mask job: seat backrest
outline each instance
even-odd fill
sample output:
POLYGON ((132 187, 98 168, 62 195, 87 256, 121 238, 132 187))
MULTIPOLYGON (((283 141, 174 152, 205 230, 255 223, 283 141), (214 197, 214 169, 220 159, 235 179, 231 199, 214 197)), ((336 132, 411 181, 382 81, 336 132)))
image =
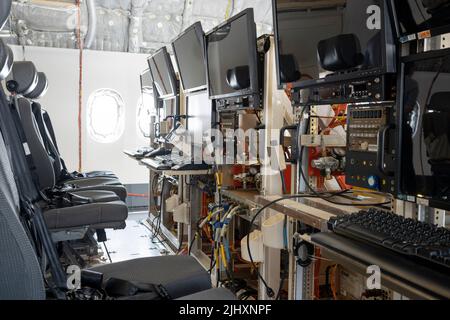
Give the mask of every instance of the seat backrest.
POLYGON ((12 51, 10 47, 1 42, 0 45, 0 66, 3 66, 0 70, 0 79, 3 80, 10 74, 13 64, 13 55, 12 51))
POLYGON ((17 196, 18 192, 17 190, 3 137, 0 132, 0 254, 1 258, 0 269, 0 300, 22 299, 26 300, 35 299, 45 299, 45 289, 42 275, 37 256, 24 228, 19 218, 19 200, 17 196))
POLYGON ((32 112, 36 122, 40 136, 42 139, 43 144, 48 154, 53 165, 56 184, 60 180, 63 174, 63 166, 61 157, 60 157, 58 149, 54 143, 53 139, 47 127, 43 117, 43 111, 41 106, 36 100, 40 99, 46 92, 48 88, 48 83, 46 75, 42 72, 38 72, 38 83, 35 89, 29 94, 24 96, 32 101, 32 112))
POLYGON ((44 142, 39 130, 38 125, 34 117, 32 110, 32 103, 27 99, 22 97, 17 99, 17 105, 26 137, 38 176, 40 188, 42 190, 53 189, 56 183, 55 173, 53 163, 44 145, 44 142))
MULTIPOLYGON (((34 163, 39 181, 39 185, 41 190, 53 189, 56 183, 55 173, 52 161, 44 145, 43 139, 40 133, 39 128, 32 111, 32 102, 28 99, 22 96, 16 97, 16 106, 20 115, 20 119, 34 163)), ((8 77, 10 83, 15 82, 15 93, 19 95, 25 95, 30 94, 37 86, 33 79, 38 78, 36 69, 32 62, 20 61, 22 62, 15 62, 12 69, 12 76, 8 77), (27 85, 33 87, 31 90, 27 85)))
POLYGON ((48 129, 44 120, 41 106, 38 102, 34 101, 32 103, 32 112, 35 120, 38 127, 39 133, 42 138, 43 143, 53 165, 54 172, 55 176, 55 180, 56 184, 60 181, 63 173, 63 167, 62 160, 60 157, 58 150, 54 144, 48 129))
MULTIPOLYGON (((36 253, 25 229, 19 217, 20 213, 20 201, 18 195, 18 191, 9 157, 10 153, 6 146, 3 136, 4 129, 0 123, 0 255, 1 259, 0 266, 0 300, 41 300, 45 299, 45 288, 41 270, 36 253)), ((13 55, 10 48, 0 41, 0 81, 4 81, 12 67, 13 55)), ((0 26, 2 26, 6 15, 4 10, 11 7, 11 1, 2 0, 0 3, 0 26)), ((4 108, 8 108, 3 90, 0 85, 0 117, 4 116, 5 112, 4 108)))
POLYGON ((0 30, 2 29, 6 22, 9 16, 11 8, 12 2, 12 0, 1 0, 0 3, 0 30))
POLYGON ((68 171, 60 154, 50 117, 46 111, 42 109, 41 105, 35 100, 37 100, 44 96, 48 89, 48 80, 46 76, 43 72, 38 72, 38 83, 34 91, 24 97, 33 100, 32 109, 36 121, 41 135, 44 141, 44 145, 53 163, 56 181, 57 184, 61 180, 67 179, 68 171))

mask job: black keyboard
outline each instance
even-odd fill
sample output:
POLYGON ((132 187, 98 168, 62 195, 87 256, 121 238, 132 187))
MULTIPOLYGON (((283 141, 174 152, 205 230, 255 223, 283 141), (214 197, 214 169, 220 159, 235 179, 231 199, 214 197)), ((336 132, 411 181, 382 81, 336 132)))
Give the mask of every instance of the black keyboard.
POLYGON ((450 230, 427 223, 405 218, 395 214, 376 209, 372 209, 348 215, 332 218, 329 223, 329 229, 337 234, 355 239, 369 242, 393 250, 402 254, 415 257, 450 268, 450 230))
POLYGON ((206 170, 210 168, 207 164, 197 164, 193 162, 190 158, 186 157, 176 154, 169 154, 171 155, 159 156, 154 159, 164 165, 169 167, 173 169, 171 170, 181 171, 206 170))
POLYGON ((149 148, 145 148, 145 147, 133 151, 129 150, 124 150, 123 152, 127 155, 133 158, 137 159, 141 159, 145 157, 151 152, 155 149, 149 148))
POLYGON ((144 159, 143 162, 144 163, 149 166, 153 168, 153 169, 160 170, 170 170, 172 166, 162 163, 161 162, 154 159, 144 159))

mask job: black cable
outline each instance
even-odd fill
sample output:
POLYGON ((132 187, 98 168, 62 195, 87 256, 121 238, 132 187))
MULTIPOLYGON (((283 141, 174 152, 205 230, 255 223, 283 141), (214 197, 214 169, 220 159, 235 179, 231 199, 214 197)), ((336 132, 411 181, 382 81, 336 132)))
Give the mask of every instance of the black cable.
MULTIPOLYGON (((299 165, 299 169, 302 177, 307 187, 316 197, 324 200, 328 202, 337 205, 343 206, 370 207, 374 207, 386 205, 391 204, 391 202, 373 203, 360 204, 354 203, 343 203, 338 201, 334 201, 329 198, 325 197, 324 197, 310 186, 308 182, 303 169, 301 165, 299 165)), ((331 198, 335 196, 342 196, 343 192, 342 194, 337 194, 332 196, 331 198)), ((349 190, 344 190, 344 194, 345 193, 349 192, 349 190)))
POLYGON ((276 300, 281 300, 281 292, 284 285, 284 283, 289 273, 288 267, 289 269, 289 259, 286 259, 284 266, 284 268, 281 279, 280 280, 280 284, 277 295, 275 299, 276 300))
POLYGON ((152 223, 154 229, 154 233, 151 239, 152 243, 154 243, 153 240, 159 236, 162 230, 161 228, 163 211, 164 206, 163 208, 164 195, 166 179, 164 178, 162 182, 161 197, 161 202, 160 206, 159 215, 155 217, 152 223), (155 224, 154 222, 157 218, 158 220, 157 224, 158 223, 156 228, 155 229, 155 224))
MULTIPOLYGON (((348 190, 345 190, 337 192, 320 192, 314 191, 314 194, 309 194, 305 193, 301 194, 291 195, 284 196, 270 202, 259 209, 253 217, 250 223, 252 227, 255 223, 255 222, 259 215, 265 210, 277 203, 284 200, 304 198, 318 198, 323 199, 328 201, 329 199, 343 194, 348 192, 348 190)), ((247 238, 247 249, 249 256, 250 261, 256 272, 258 277, 266 288, 266 293, 269 297, 273 297, 275 294, 272 288, 269 287, 269 286, 259 271, 256 264, 253 259, 251 252, 249 238, 247 238)), ((374 206, 376 205, 371 203, 370 206, 374 206)), ((346 205, 351 205, 349 204, 343 204, 346 205)), ((366 206, 369 206, 367 203, 366 206)))
POLYGON ((196 232, 194 235, 194 236, 190 243, 188 253, 189 257, 191 254, 193 245, 197 237, 198 233, 196 232))
POLYGON ((263 123, 257 111, 254 112, 256 113, 254 113, 258 120, 259 124, 259 125, 263 124, 263 123))
POLYGON ((177 250, 177 254, 179 254, 181 252, 184 241, 183 242, 184 234, 184 226, 182 223, 180 226, 180 230, 178 230, 178 232, 181 236, 181 239, 179 239, 179 246, 177 250))
MULTIPOLYGON (((347 206, 355 206, 366 207, 381 206, 391 204, 391 202, 378 203, 374 204, 353 204, 338 202, 332 200, 328 198, 323 198, 320 193, 315 190, 310 185, 303 169, 302 163, 304 150, 304 146, 301 146, 299 154, 299 158, 297 162, 301 176, 303 179, 308 190, 313 193, 313 194, 319 198, 328 202, 336 205, 347 206)), ((310 125, 310 121, 309 119, 305 129, 305 134, 308 130, 310 125)), ((306 111, 306 107, 304 107, 301 112, 301 118, 302 118, 305 111, 306 111)), ((341 194, 337 194, 337 196, 343 195, 341 194)))
POLYGON ((287 194, 287 188, 286 181, 285 179, 283 170, 280 170, 280 177, 282 185, 283 194, 287 194))
MULTIPOLYGON (((253 226, 256 220, 261 213, 268 208, 273 205, 281 201, 291 199, 295 199, 309 197, 318 197, 313 195, 307 194, 300 194, 296 195, 290 195, 282 197, 276 200, 270 202, 258 210, 251 220, 250 225, 253 226)), ((269 286, 259 271, 255 262, 254 261, 251 253, 249 237, 247 239, 247 249, 249 256, 250 261, 257 274, 258 277, 261 281, 266 289, 267 296, 271 298, 275 296, 273 289, 269 287, 269 286)), ((336 194, 325 193, 332 197, 336 194)))
POLYGON ((212 271, 216 264, 216 262, 214 258, 212 257, 210 261, 211 261, 210 266, 210 270, 209 268, 208 272, 210 275, 212 271))

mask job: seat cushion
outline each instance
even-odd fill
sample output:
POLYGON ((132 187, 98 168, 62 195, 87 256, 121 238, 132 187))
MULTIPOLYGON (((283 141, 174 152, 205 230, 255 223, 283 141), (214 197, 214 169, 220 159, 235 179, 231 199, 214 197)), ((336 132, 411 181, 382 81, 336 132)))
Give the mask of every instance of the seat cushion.
POLYGON ((90 226, 96 226, 101 225, 105 228, 117 228, 118 225, 123 225, 128 216, 128 207, 121 201, 113 201, 115 202, 101 203, 96 203, 64 208, 60 208, 49 210, 44 212, 44 218, 50 231, 60 230, 90 226))
POLYGON ((150 284, 163 285, 167 290, 171 297, 175 299, 192 294, 210 289, 211 287, 211 281, 208 272, 199 264, 195 258, 188 256, 162 256, 158 257, 154 257, 137 259, 93 267, 92 270, 103 273, 105 283, 109 278, 115 278, 124 280, 150 284))
POLYGON ((213 300, 220 301, 218 300, 228 301, 237 300, 236 296, 229 290, 225 288, 215 288, 197 293, 183 297, 182 297, 176 300, 206 300, 215 301, 213 300))
POLYGON ((78 191, 79 190, 72 192, 68 192, 73 195, 89 199, 94 203, 103 203, 108 202, 119 201, 121 200, 117 194, 111 191, 99 190, 94 190, 78 191))
POLYGON ((84 176, 88 178, 102 177, 113 178, 118 179, 116 175, 113 172, 109 171, 90 171, 92 172, 87 172, 83 173, 84 176))
POLYGON ((122 185, 120 181, 118 179, 111 177, 93 177, 91 178, 78 178, 64 181, 64 184, 73 185, 71 184, 76 185, 82 187, 86 187, 100 185, 122 185))
POLYGON ((121 201, 125 202, 128 194, 127 190, 124 186, 118 185, 100 185, 96 186, 91 186, 81 187, 77 186, 76 188, 76 192, 93 191, 109 191, 114 193, 118 196, 121 201))

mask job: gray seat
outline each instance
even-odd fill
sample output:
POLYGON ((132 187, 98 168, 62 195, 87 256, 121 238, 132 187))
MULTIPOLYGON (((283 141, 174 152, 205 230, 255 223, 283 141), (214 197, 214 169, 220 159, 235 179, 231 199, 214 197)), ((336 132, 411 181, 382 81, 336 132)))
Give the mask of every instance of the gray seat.
POLYGON ((145 258, 103 265, 91 268, 91 270, 102 273, 105 282, 111 278, 115 278, 134 282, 160 284, 166 288, 171 298, 175 299, 198 292, 211 289, 211 282, 209 274, 203 268, 193 257, 187 256, 163 256, 161 257, 145 258))
POLYGON ((49 229, 53 231, 65 230, 77 227, 88 226, 93 229, 124 229, 126 225, 125 222, 128 216, 128 212, 122 201, 115 201, 113 202, 86 204, 81 206, 58 208, 47 210, 44 213, 45 220, 49 229))
MULTIPOLYGON (((25 230, 18 217, 19 213, 18 193, 9 161, 7 157, 7 151, 0 133, 0 251, 2 255, 2 262, 0 266, 0 299, 41 300, 45 299, 45 287, 38 259, 25 230)), ((194 258, 187 256, 164 256, 138 259, 92 267, 91 270, 102 273, 106 281, 112 277, 128 281, 134 281, 143 283, 160 284, 165 287, 172 298, 181 298, 187 295, 194 300, 232 300, 234 297, 232 293, 223 289, 211 289, 211 283, 209 275, 194 258)))
POLYGON ((10 10, 11 10, 12 0, 4 0, 0 1, 0 30, 2 29, 8 19, 10 10))
POLYGON ((228 301, 237 300, 236 296, 229 290, 225 288, 215 288, 211 289, 196 293, 182 297, 176 300, 185 300, 194 301, 201 300, 224 301, 228 301))
POLYGON ((0 300, 22 299, 26 300, 35 299, 45 299, 45 294, 43 278, 37 257, 18 216, 19 206, 18 192, 15 184, 11 167, 8 159, 3 137, 0 131, 0 237, 0 250, 2 262, 0 264, 0 300))
MULTIPOLYGON (((57 153, 50 153, 46 148, 51 142, 44 143, 44 139, 40 133, 39 126, 33 114, 31 102, 27 98, 21 97, 17 97, 17 106, 26 136, 29 148, 33 158, 42 191, 52 190, 57 183, 57 177, 61 171, 61 163, 57 153)), ((63 186, 67 188, 74 188, 81 191, 84 190, 100 190, 115 192, 123 202, 127 196, 127 190, 117 179, 104 177, 97 177, 95 178, 77 179, 65 181, 63 186)), ((37 71, 32 63, 23 61, 14 63, 12 70, 12 74, 9 78, 17 84, 14 92, 21 94, 27 92, 33 92, 38 82, 33 80, 37 77, 37 71), (31 90, 25 86, 30 85, 33 89, 31 90)))
MULTIPOLYGON (((55 167, 60 168, 60 165, 56 165, 58 159, 51 159, 43 143, 42 137, 39 132, 37 123, 32 112, 30 100, 20 97, 17 100, 17 106, 31 153, 35 164, 40 186, 43 191, 51 190, 56 186, 55 167)), ((74 191, 101 190, 114 192, 122 200, 126 200, 127 192, 125 187, 121 185, 119 181, 115 179, 98 177, 99 178, 80 179, 65 181, 64 185, 68 188, 74 188, 74 191)))
MULTIPOLYGON (((49 228, 53 231, 68 230, 89 227, 95 229, 123 229, 128 215, 128 210, 126 204, 122 202, 116 193, 112 192, 115 189, 97 190, 86 188, 66 188, 61 191, 67 192, 67 197, 75 197, 76 200, 84 198, 93 203, 83 204, 70 207, 56 207, 52 206, 44 208, 44 218, 49 228)), ((28 146, 36 169, 37 179, 41 191, 54 190, 56 181, 55 177, 53 164, 43 144, 43 140, 39 133, 37 123, 34 118, 31 108, 31 104, 28 99, 21 97, 16 97, 17 101, 16 106, 20 115, 20 120, 26 136, 28 146)), ((35 86, 34 76, 30 76, 30 74, 37 73, 33 64, 25 62, 19 62, 14 64, 12 69, 13 75, 9 77, 10 81, 14 80, 13 86, 18 94, 29 91, 29 89, 24 84, 35 86)), ((10 89, 12 83, 8 83, 10 89)))
POLYGON ((36 88, 30 93, 24 96, 32 101, 32 110, 36 120, 38 123, 38 128, 44 140, 44 145, 47 150, 55 160, 55 164, 60 166, 54 168, 58 182, 60 179, 69 180, 75 180, 87 178, 93 178, 102 177, 119 180, 111 171, 96 171, 84 173, 69 173, 68 169, 66 168, 65 163, 60 154, 50 117, 47 112, 43 110, 41 106, 37 101, 44 96, 48 89, 48 80, 46 76, 43 72, 38 72, 38 82, 36 88), (71 175, 72 179, 66 177, 71 175))

